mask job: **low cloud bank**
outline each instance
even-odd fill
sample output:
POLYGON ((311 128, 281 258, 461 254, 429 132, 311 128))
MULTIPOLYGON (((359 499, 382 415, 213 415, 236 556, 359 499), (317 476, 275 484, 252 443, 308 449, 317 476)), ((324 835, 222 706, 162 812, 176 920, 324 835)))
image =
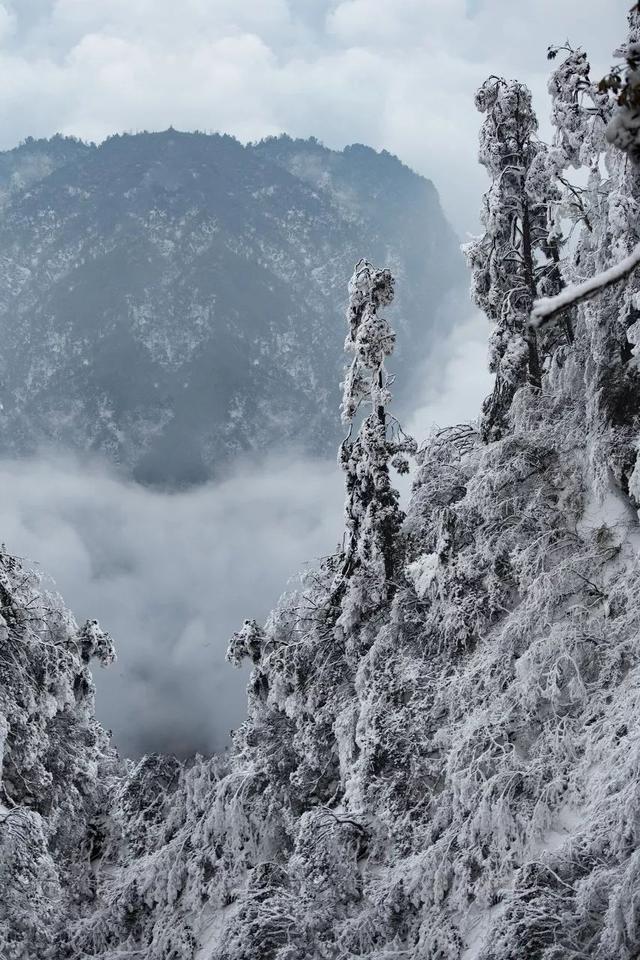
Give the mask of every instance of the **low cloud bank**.
POLYGON ((121 479, 103 465, 82 463, 76 459, 38 459, 0 462, 0 531, 11 552, 38 562, 78 618, 97 617, 117 642, 118 662, 106 671, 96 670, 98 715, 123 751, 131 755, 154 750, 185 753, 223 748, 230 729, 240 724, 245 714, 246 674, 234 670, 224 659, 228 637, 247 617, 264 618, 293 575, 307 562, 334 549, 341 526, 342 495, 340 474, 335 464, 281 460, 243 467, 223 481, 180 494, 160 494, 121 479))

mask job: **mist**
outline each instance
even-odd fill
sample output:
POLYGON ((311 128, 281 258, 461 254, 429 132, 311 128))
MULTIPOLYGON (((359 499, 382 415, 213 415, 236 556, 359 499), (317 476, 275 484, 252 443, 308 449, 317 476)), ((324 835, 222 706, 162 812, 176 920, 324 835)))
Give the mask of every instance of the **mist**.
POLYGON ((421 442, 440 428, 476 419, 480 413, 482 401, 491 391, 494 377, 488 372, 488 338, 489 328, 485 315, 475 311, 465 320, 454 327, 436 355, 426 359, 422 365, 417 379, 421 385, 412 410, 406 418, 405 426, 408 432, 421 442))
POLYGON ((244 718, 246 675, 224 661, 228 637, 248 616, 263 620, 293 575, 307 562, 334 549, 341 526, 342 494, 340 473, 335 464, 286 459, 239 465, 225 480, 183 493, 161 494, 122 479, 104 464, 48 455, 29 460, 0 462, 0 530, 10 552, 36 563, 46 577, 44 586, 59 592, 78 620, 95 616, 115 640, 119 660, 106 670, 95 667, 98 717, 113 733, 116 745, 129 756, 157 750, 180 754, 224 748, 230 731, 244 718))
MULTIPOLYGON (((152 751, 174 752, 179 755, 225 749, 231 731, 246 716, 246 672, 235 670, 224 660, 228 639, 247 617, 263 621, 291 579, 306 565, 333 551, 342 534, 343 478, 335 461, 312 460, 284 453, 263 461, 239 460, 223 479, 184 492, 165 493, 130 482, 104 462, 46 452, 30 459, 0 461, 0 536, 12 554, 19 555, 42 572, 46 588, 59 592, 78 620, 97 618, 114 639, 119 660, 107 670, 95 668, 98 719, 113 732, 114 742, 129 757, 152 751)), ((492 382, 486 370, 486 321, 476 314, 455 329, 418 377, 413 413, 405 417, 405 425, 420 443, 436 427, 475 418, 492 382)), ((399 477, 403 500, 409 496, 410 483, 399 477)))

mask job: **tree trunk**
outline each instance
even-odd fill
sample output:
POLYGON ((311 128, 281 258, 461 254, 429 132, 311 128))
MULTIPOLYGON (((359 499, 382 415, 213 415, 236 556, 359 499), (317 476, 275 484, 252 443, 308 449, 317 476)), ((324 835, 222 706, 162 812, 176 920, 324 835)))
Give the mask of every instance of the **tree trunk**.
MULTIPOLYGON (((529 315, 534 301, 537 296, 535 282, 529 216, 527 206, 525 202, 523 212, 522 228, 523 250, 523 257, 526 283, 530 293, 531 301, 527 315, 529 315)), ((541 388, 541 373, 536 330, 527 325, 525 329, 525 335, 528 347, 528 369, 529 381, 532 386, 541 388)))

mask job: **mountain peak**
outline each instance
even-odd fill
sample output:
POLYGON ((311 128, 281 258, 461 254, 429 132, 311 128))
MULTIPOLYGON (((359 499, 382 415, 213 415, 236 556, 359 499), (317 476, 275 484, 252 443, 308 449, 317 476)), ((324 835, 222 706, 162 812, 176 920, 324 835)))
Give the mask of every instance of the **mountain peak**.
MULTIPOLYGON (((244 146, 230 135, 171 130, 114 135, 96 147, 63 137, 30 143, 0 155, 4 213, 0 227, 0 327, 4 344, 0 364, 3 411, 0 447, 21 454, 51 440, 77 451, 89 449, 104 453, 145 482, 173 485, 203 481, 239 453, 293 445, 315 454, 332 452, 339 439, 337 384, 341 381, 345 282, 366 243, 370 257, 408 278, 395 308, 398 327, 413 334, 413 371, 444 321, 440 308, 452 285, 462 287, 462 258, 430 184, 391 156, 357 144, 334 152, 313 139, 303 141, 282 137, 244 146)), ((398 350, 397 367, 410 376, 409 354, 398 350)))

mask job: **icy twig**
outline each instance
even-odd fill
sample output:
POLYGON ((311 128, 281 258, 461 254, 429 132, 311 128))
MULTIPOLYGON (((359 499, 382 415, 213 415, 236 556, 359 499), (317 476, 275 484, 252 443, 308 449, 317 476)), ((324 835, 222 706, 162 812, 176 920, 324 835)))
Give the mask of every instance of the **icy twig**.
POLYGON ((529 323, 531 328, 538 329, 559 313, 570 307, 585 301, 624 279, 640 264, 640 243, 630 254, 617 264, 579 284, 567 287, 555 296, 539 299, 534 302, 529 323))

